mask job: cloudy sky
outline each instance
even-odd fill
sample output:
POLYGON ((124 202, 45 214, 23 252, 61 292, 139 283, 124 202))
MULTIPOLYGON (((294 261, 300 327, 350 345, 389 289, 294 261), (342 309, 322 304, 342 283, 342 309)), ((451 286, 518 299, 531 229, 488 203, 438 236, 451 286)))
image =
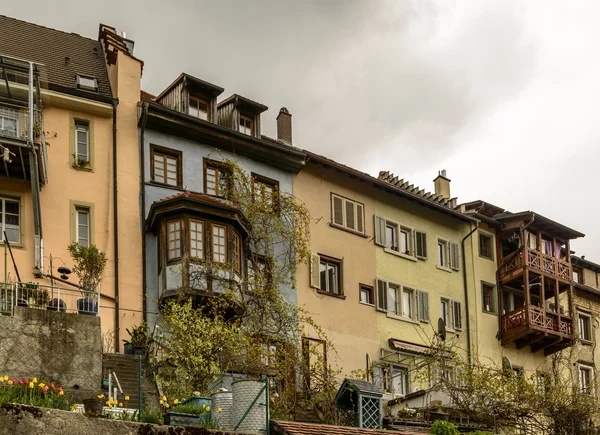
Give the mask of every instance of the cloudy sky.
POLYGON ((578 253, 600 263, 600 235, 595 226, 600 202, 596 197, 598 190, 600 125, 597 108, 600 93, 599 16, 600 2, 507 1, 383 1, 293 0, 229 1, 152 1, 105 0, 88 5, 80 1, 23 1, 3 3, 0 13, 95 39, 99 22, 114 26, 136 42, 135 54, 145 62, 143 88, 156 95, 183 71, 225 87, 224 97, 235 92, 268 105, 271 109, 263 115, 264 133, 275 137, 275 118, 282 105, 293 114, 294 144, 375 175, 384 168, 431 191, 437 171, 445 168, 452 180, 451 191, 462 202, 480 198, 511 211, 532 210, 589 235, 573 244, 578 253))

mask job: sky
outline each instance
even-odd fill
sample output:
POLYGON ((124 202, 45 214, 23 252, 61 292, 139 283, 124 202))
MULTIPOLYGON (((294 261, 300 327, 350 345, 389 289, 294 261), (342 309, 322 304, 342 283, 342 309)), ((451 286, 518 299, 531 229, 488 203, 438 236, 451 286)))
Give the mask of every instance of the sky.
POLYGON ((276 138, 275 118, 283 105, 293 114, 293 144, 376 176, 385 169, 427 190, 433 190, 433 181, 439 170, 446 169, 451 182, 451 194, 461 202, 481 199, 513 212, 531 210, 588 235, 572 244, 578 255, 600 263, 600 238, 595 225, 600 208, 598 175, 600 164, 598 106, 600 93, 599 2, 447 0, 394 1, 358 0, 155 1, 106 0, 92 3, 63 0, 3 2, 1 14, 96 39, 100 22, 111 25, 135 41, 135 55, 144 61, 143 90, 157 95, 183 71, 225 88, 222 99, 236 92, 270 107, 262 116, 262 133, 276 138))

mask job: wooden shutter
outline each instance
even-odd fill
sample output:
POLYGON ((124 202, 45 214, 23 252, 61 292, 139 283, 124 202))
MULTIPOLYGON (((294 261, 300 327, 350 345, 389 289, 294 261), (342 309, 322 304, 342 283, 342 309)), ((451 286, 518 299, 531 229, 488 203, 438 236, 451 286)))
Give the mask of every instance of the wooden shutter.
POLYGON ((320 256, 316 254, 311 254, 310 269, 310 286, 314 288, 320 289, 321 286, 320 281, 320 256))
POLYGON ((452 269, 456 271, 460 270, 460 257, 459 248, 458 244, 454 243, 450 243, 450 264, 452 269))
POLYGON ((429 322, 429 293, 422 291, 417 291, 417 302, 418 320, 422 322, 429 322))
POLYGON ((375 233, 375 244, 381 246, 386 246, 386 239, 385 241, 386 236, 385 227, 386 227, 385 222, 386 222, 384 218, 379 216, 374 215, 375 233))
POLYGON ((388 311, 387 302, 388 282, 384 280, 377 279, 377 296, 377 309, 381 311, 388 311))
POLYGON ((345 203, 346 224, 345 226, 350 229, 354 230, 356 228, 356 224, 355 213, 354 203, 346 200, 345 203))
POLYGON ((343 226, 344 223, 343 218, 343 204, 342 199, 334 195, 332 199, 333 217, 333 221, 335 224, 343 226))
POLYGON ((356 231, 362 233, 364 232, 364 228, 363 217, 364 216, 363 211, 363 206, 360 204, 356 204, 356 223, 357 221, 356 231))
POLYGON ((461 303, 457 301, 452 301, 453 321, 453 328, 457 330, 461 330, 462 328, 462 310, 461 303))
POLYGON ((427 259, 428 257, 427 246, 427 234, 423 232, 419 231, 415 231, 416 237, 416 257, 420 259, 427 259))

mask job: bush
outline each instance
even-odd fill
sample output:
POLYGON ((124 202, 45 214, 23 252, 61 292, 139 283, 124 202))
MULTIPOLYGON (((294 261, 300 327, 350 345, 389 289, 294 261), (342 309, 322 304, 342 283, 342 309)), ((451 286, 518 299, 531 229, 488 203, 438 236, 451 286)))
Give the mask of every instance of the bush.
POLYGON ((459 432, 457 426, 449 422, 441 420, 436 420, 432 425, 429 431, 432 435, 459 435, 459 432))

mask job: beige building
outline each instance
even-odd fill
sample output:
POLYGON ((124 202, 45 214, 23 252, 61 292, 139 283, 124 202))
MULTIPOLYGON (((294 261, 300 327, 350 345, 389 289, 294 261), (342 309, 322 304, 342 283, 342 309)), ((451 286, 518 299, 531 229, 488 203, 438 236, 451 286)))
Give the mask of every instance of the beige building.
POLYGON ((134 43, 119 37, 111 27, 101 26, 98 41, 6 17, 0 17, 0 51, 3 79, 0 85, 0 150, 4 155, 0 171, 1 239, 5 251, 10 243, 11 255, 0 273, 2 283, 35 283, 28 286, 14 284, 12 290, 4 284, 2 299, 5 305, 11 290, 21 303, 44 308, 100 315, 104 332, 114 347, 123 337, 121 331, 142 319, 141 250, 139 199, 139 165, 136 122, 142 63, 130 54, 134 43), (107 255, 108 263, 101 280, 99 304, 80 304, 85 295, 76 288, 77 278, 67 272, 74 266, 66 247, 71 243, 96 246, 107 255))

